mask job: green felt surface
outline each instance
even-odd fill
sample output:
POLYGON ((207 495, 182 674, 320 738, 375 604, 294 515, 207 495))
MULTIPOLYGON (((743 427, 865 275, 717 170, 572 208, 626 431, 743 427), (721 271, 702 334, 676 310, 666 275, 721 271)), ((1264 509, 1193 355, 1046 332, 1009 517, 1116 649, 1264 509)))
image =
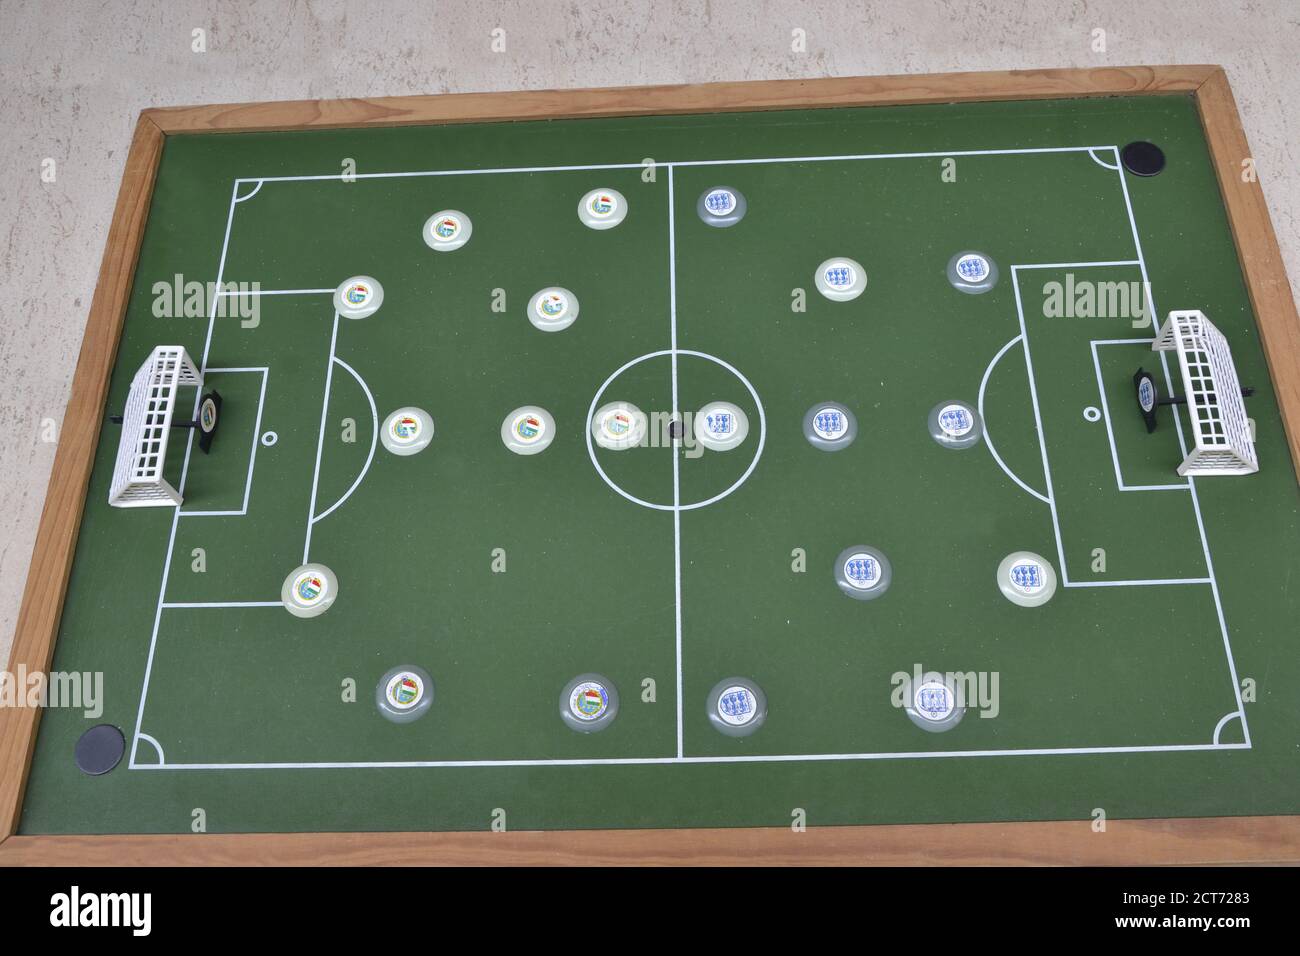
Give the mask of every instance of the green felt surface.
MULTIPOLYGON (((43 716, 21 824, 22 832, 187 832, 199 807, 210 832, 485 828, 502 809, 510 828, 783 825, 802 807, 811 824, 1059 819, 1291 813, 1300 776, 1300 658, 1294 653, 1300 502, 1280 418, 1193 100, 1182 96, 170 138, 165 148, 110 394, 115 410, 154 344, 183 344, 208 372, 227 402, 213 454, 189 456, 183 509, 111 509, 106 502, 118 434, 102 433, 55 656, 55 669, 104 674, 104 715, 55 708, 43 716), (1115 459, 1127 485, 1173 484, 1181 455, 1171 414, 1147 437, 1131 397, 1132 371, 1160 362, 1143 344, 1093 345, 1095 340, 1151 337, 1128 319, 1044 316, 1048 282, 1141 282, 1137 265, 1064 266, 1138 260, 1123 179, 1158 309, 1201 308, 1228 335, 1258 429, 1259 475, 1198 480, 1191 490, 1119 491, 1115 459), (589 406, 608 377, 603 397, 665 412, 686 410, 723 398, 747 410, 752 431, 739 450, 695 455, 659 447, 596 453, 611 482, 657 509, 620 497, 593 469, 584 437, 589 406), (260 283, 262 290, 330 289, 355 273, 379 278, 386 301, 372 318, 336 321, 328 293, 263 296, 255 329, 234 318, 155 318, 154 283, 186 280, 260 283), (972 711, 948 734, 922 733, 892 704, 893 675, 919 668, 996 677, 997 716, 972 711), (1000 595, 993 574, 1003 555, 1024 548, 1044 555, 1075 584, 1214 576, 1250 731, 1230 719, 1238 698, 1213 587, 1197 584, 1062 588, 1044 608, 1018 608, 1000 595), (341 596, 324 616, 301 621, 278 607, 159 607, 272 600, 305 551, 337 572, 341 596), (619 718, 601 734, 577 735, 558 718, 558 693, 569 678, 589 670, 609 676, 623 696, 619 718), (958 453, 930 440, 925 415, 941 399, 982 400, 989 434, 1006 467, 1056 508, 1018 487, 983 445, 958 453), (721 736, 706 721, 705 694, 721 677, 753 678, 770 702, 767 724, 744 740, 721 736), (382 720, 372 702, 379 675, 402 662, 425 667, 437 685, 430 713, 407 726, 382 720), (851 544, 878 546, 893 562, 893 587, 875 602, 849 601, 834 586, 833 558, 851 544), (379 421, 400 405, 425 407, 437 422, 432 446, 412 458, 375 450, 371 398, 379 421), (71 761, 76 737, 100 720, 122 727, 135 757, 101 779, 82 776, 71 761), (498 437, 503 416, 524 403, 546 407, 558 423, 554 445, 537 457, 511 455, 498 437), (801 436, 804 411, 829 399, 855 410, 860 437, 846 452, 823 454, 801 436), (1155 140, 1169 156, 1164 174, 1143 180, 1105 167, 1113 151, 1005 152, 1122 144, 1155 140), (582 315, 566 332, 542 334, 524 316, 529 296, 548 284, 574 290, 582 315), (828 302, 812 286, 816 264, 838 254, 864 263, 870 283, 854 302, 828 302), (992 293, 964 296, 945 281, 948 257, 966 247, 986 251, 1002 271, 992 293), (694 212, 698 195, 721 182, 742 190, 750 212, 734 229, 707 228, 694 212), (622 190, 631 211, 613 231, 585 229, 575 214, 579 196, 598 185, 622 190), (419 235, 425 218, 446 207, 471 215, 473 239, 454 253, 431 252, 419 235), (503 169, 486 174, 363 178, 378 172, 503 169), (1083 410, 1100 405, 1099 368, 1114 438, 1083 410), (817 156, 934 153, 829 161, 817 156), (363 179, 337 179, 348 160, 363 179)), ((184 434, 172 444, 169 477, 180 480, 184 434)))

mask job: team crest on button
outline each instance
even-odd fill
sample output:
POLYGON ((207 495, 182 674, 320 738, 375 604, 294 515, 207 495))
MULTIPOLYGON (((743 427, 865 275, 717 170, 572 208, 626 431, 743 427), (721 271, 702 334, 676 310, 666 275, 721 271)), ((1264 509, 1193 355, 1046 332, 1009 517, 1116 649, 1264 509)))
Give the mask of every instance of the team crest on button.
POLYGON ((761 688, 749 679, 737 676, 724 678, 713 685, 706 699, 708 720, 715 730, 728 737, 737 738, 745 737, 757 731, 765 722, 768 711, 767 699, 761 688))
POLYGON ((615 451, 620 451, 642 446, 647 434, 648 419, 645 413, 630 403, 623 401, 605 403, 593 412, 589 422, 590 436, 600 447, 615 451))
POLYGON ((1037 553, 1026 551, 1018 551, 1006 556, 999 564, 996 577, 999 589, 1005 597, 1013 603, 1025 607, 1039 607, 1051 600, 1057 588, 1057 575, 1050 562, 1037 553))
POLYGON ((558 293, 551 293, 543 296, 538 302, 538 313, 547 319, 554 320, 562 317, 567 308, 567 303, 564 297, 558 293))
POLYGON ((575 688, 571 697, 570 705, 573 715, 579 719, 586 721, 598 719, 605 713, 608 707, 608 693, 603 686, 594 682, 584 682, 575 688))
POLYGON ((706 415, 706 426, 710 434, 719 437, 724 437, 731 434, 734 430, 734 418, 729 412, 714 412, 706 415))
POLYGON ((541 331, 551 333, 562 331, 572 325, 579 315, 579 301, 575 294, 563 287, 553 286, 538 291, 529 301, 527 314, 531 324, 541 331))
POLYGON ((855 277, 852 268, 844 264, 837 264, 825 270, 826 281, 832 288, 846 288, 852 285, 855 277))
POLYGON ((469 216, 460 210, 452 209, 444 209, 436 212, 425 221, 422 234, 425 244, 436 251, 449 252, 461 248, 470 240, 473 230, 473 225, 469 216))
POLYGON ((757 702, 753 694, 748 688, 741 686, 734 686, 723 691, 718 699, 717 709, 720 717, 727 723, 734 726, 739 726, 749 723, 754 717, 757 711, 757 702))
POLYGON ((970 282, 979 282, 987 278, 990 272, 989 262, 983 257, 978 255, 967 255, 960 258, 956 265, 956 271, 963 280, 970 282))
POLYGON ((818 435, 828 440, 837 440, 843 437, 848 428, 847 418, 838 409, 826 408, 817 413, 814 420, 814 427, 818 435))
POLYGON ((696 203, 696 214, 706 225, 717 228, 728 228, 737 224, 746 216, 748 206, 744 195, 733 187, 722 185, 715 185, 700 193, 696 203))
POLYGON ((1015 564, 1010 570, 1010 578, 1013 585, 1022 592, 1029 594, 1035 593, 1043 587, 1045 582, 1041 566, 1033 562, 1015 564))
POLYGON ((302 603, 309 605, 318 601, 324 596, 327 586, 323 576, 313 572, 308 572, 299 577, 294 586, 294 593, 302 603))
POLYGON ((609 230, 620 224, 626 216, 628 207, 626 198, 617 190, 610 187, 599 187, 585 193, 578 202, 577 211, 580 221, 589 228, 599 231, 609 230))
POLYGON ((617 410, 607 415, 603 422, 602 426, 609 436, 616 439, 621 439, 627 436, 632 430, 634 423, 632 416, 625 410, 617 410))
POLYGON ((397 708, 406 709, 413 707, 420 702, 424 694, 424 689, 422 683, 416 675, 409 673, 403 673, 395 676, 389 681, 388 692, 389 701, 397 708))
POLYGON ((929 720, 942 720, 950 716, 955 708, 955 701, 952 693, 944 684, 936 682, 928 682, 918 687, 914 700, 915 709, 929 720))
POLYGON ((706 405, 694 414, 693 427, 697 441, 706 448, 717 451, 727 451, 738 447, 745 439, 748 433, 748 418, 743 409, 732 403, 724 401, 715 401, 706 405))
POLYGON ((336 600, 339 590, 337 578, 329 568, 322 564, 304 564, 292 570, 285 578, 282 584, 280 594, 281 603, 290 614, 300 618, 312 618, 326 612, 336 600))
POLYGON ((878 583, 880 576, 880 570, 878 562, 871 556, 866 554, 860 554, 850 557, 844 564, 845 577, 854 588, 867 589, 873 587, 878 583))
POLYGON ((711 191, 706 195, 704 203, 707 210, 714 215, 722 216, 732 212, 736 204, 735 196, 729 191, 720 189, 711 191))
POLYGON ((384 291, 378 280, 366 275, 356 275, 346 279, 335 288, 333 295, 334 309, 344 318, 351 320, 365 319, 377 312, 383 303, 384 291))
POLYGON ((864 290, 867 284, 867 275, 865 267, 856 260, 845 257, 834 257, 821 262, 814 274, 815 283, 819 292, 834 301, 845 302, 858 297, 864 290))
POLYGON ((414 440, 419 436, 421 428, 419 419, 410 415, 403 415, 394 420, 391 429, 393 437, 398 440, 408 442, 414 440))
POLYGON ((939 424, 945 433, 954 437, 960 437, 968 434, 974 425, 974 420, 967 409, 959 405, 951 405, 944 408, 939 415, 939 424))
POLYGON ((501 440, 510 451, 519 455, 529 456, 538 454, 547 449, 558 434, 554 418, 544 409, 534 405, 525 405, 512 410, 503 418, 500 430, 501 440))
POLYGON ((545 425, 538 416, 529 414, 521 417, 515 424, 515 433, 522 441, 529 442, 537 440, 541 435, 545 425))
POLYGON ((385 449, 394 455, 405 457, 416 455, 428 447, 434 434, 434 421, 426 410, 412 406, 395 409, 385 420, 379 436, 385 449))

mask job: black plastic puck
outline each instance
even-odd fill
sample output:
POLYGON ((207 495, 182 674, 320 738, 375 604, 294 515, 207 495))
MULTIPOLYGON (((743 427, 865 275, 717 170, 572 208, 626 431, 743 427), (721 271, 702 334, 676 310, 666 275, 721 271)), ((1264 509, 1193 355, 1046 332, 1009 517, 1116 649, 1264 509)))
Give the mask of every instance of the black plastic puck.
POLYGON ((1158 175, 1165 167, 1166 159, 1162 150, 1153 143, 1145 141, 1137 141, 1127 144, 1121 151, 1121 158, 1124 165, 1130 172, 1137 176, 1148 177, 1158 175))
POLYGON ((125 741, 122 732, 113 725, 101 724, 86 731, 75 744, 75 761, 79 769, 89 775, 103 775, 117 766, 125 752, 125 741))

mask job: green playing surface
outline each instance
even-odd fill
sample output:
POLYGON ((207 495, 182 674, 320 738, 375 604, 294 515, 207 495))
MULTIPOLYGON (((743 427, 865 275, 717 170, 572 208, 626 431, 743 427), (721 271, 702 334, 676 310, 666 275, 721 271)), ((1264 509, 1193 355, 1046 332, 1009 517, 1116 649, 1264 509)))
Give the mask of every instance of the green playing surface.
POLYGON ((41 722, 21 832, 188 832, 200 807, 209 831, 486 829, 503 810, 508 828, 785 825, 801 807, 812 824, 1064 819, 1292 813, 1300 778, 1300 660, 1294 649, 1300 533, 1296 476, 1193 99, 1171 96, 170 138, 166 144, 109 397, 120 411, 134 373, 156 344, 183 344, 225 403, 211 455, 173 434, 167 476, 185 492, 182 508, 116 509, 106 504, 119 430, 103 428, 56 650, 55 670, 103 674, 103 715, 51 708, 41 722), (1148 437, 1131 394, 1136 367, 1165 371, 1133 316, 1046 315, 1051 287, 1147 280, 1157 314, 1199 308, 1225 333, 1251 401, 1261 472, 1249 477, 1178 478, 1189 423, 1168 409, 1148 437), (663 413, 731 400, 749 416, 749 438, 731 452, 639 447, 588 453, 588 415, 597 395, 663 413), (984 691, 950 732, 923 732, 895 704, 896 675, 920 670, 979 675, 984 691), (187 281, 259 284, 258 317, 157 316, 155 284, 187 281), (717 733, 705 715, 709 688, 732 675, 756 681, 770 702, 766 724, 740 740, 717 733), (602 733, 577 734, 559 719, 560 689, 583 672, 605 674, 621 694, 620 714, 602 733), (1020 549, 1046 556, 1063 585, 1045 607, 1020 608, 1001 596, 994 574, 1002 557, 1020 549), (437 687, 431 710, 409 725, 383 720, 373 702, 379 676, 401 663, 425 668, 437 687), (833 580, 836 554, 857 543, 880 548, 893 563, 892 587, 873 602, 846 598, 833 580), (299 620, 278 605, 282 581, 308 557, 338 574, 339 599, 323 616, 299 620), (949 398, 981 408, 990 441, 956 452, 929 438, 926 413, 949 398), (804 412, 824 400, 844 403, 858 418, 857 442, 835 455, 814 449, 801 434, 804 412), (376 441, 377 424, 402 405, 428 410, 437 434, 421 454, 398 458, 376 441), (83 776, 71 758, 79 734, 103 721, 124 730, 128 757, 105 777, 83 776), (511 454, 498 434, 508 411, 532 403, 555 416, 555 443, 534 457, 511 454), (545 334, 526 320, 528 298, 551 284, 574 291, 582 314, 568 330, 545 334), (861 261, 870 281, 857 300, 833 303, 814 289, 817 264, 836 255, 861 261), (991 293, 963 295, 944 276, 949 257, 965 248, 986 252, 1001 272, 991 293), (336 317, 332 289, 358 273, 377 277, 386 292, 381 310, 362 321, 336 317), (577 219, 578 198, 597 186, 621 190, 630 212, 616 229, 592 231, 577 219), (420 238, 426 217, 448 207, 470 215, 474 234, 461 250, 435 253, 420 238), (697 197, 722 183, 748 197, 748 216, 727 230, 700 222, 697 197), (1159 143, 1169 165, 1152 179, 1119 171, 1116 148, 1136 139, 1159 143))

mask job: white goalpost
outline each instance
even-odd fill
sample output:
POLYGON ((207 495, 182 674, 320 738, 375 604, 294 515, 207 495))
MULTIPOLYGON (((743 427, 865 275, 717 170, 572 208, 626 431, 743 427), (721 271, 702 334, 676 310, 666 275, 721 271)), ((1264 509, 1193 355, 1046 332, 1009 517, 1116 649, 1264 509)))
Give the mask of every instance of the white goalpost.
POLYGON ((1172 311, 1151 347, 1156 351, 1176 351, 1195 445, 1178 468, 1179 475, 1230 475, 1255 473, 1259 467, 1241 387, 1226 339, 1200 310, 1172 311))
POLYGON ((122 428, 109 497, 109 504, 118 507, 179 506, 183 498, 165 478, 163 473, 178 389, 183 386, 202 387, 202 377, 185 349, 180 346, 157 346, 134 376, 123 417, 122 428))

